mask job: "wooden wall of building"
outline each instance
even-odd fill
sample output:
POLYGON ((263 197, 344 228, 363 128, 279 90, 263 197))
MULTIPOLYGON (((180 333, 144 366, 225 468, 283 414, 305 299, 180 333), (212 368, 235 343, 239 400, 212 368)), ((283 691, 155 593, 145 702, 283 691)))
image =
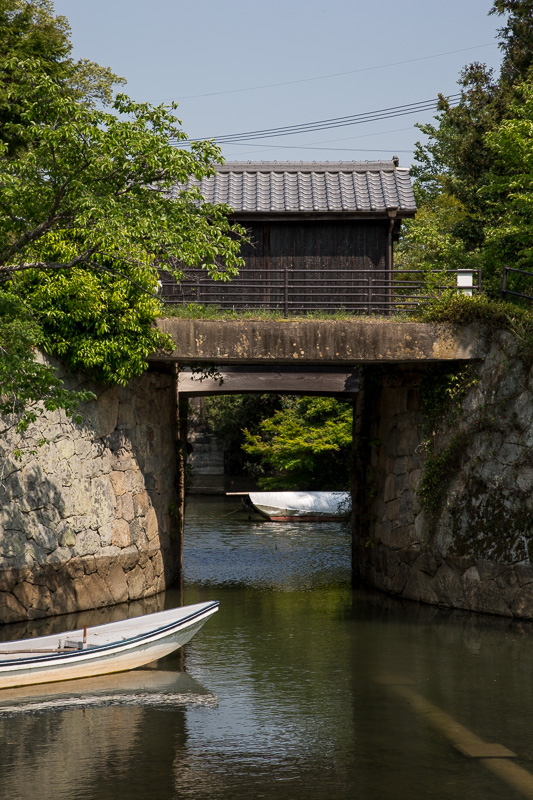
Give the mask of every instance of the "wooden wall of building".
POLYGON ((203 270, 187 270, 187 276, 178 289, 183 301, 218 305, 223 308, 242 308, 251 307, 280 308, 291 311, 349 307, 367 292, 368 273, 387 269, 388 220, 329 220, 325 221, 305 220, 288 221, 261 221, 244 224, 249 232, 250 241, 243 244, 242 254, 246 262, 239 276, 228 283, 210 281, 203 270))

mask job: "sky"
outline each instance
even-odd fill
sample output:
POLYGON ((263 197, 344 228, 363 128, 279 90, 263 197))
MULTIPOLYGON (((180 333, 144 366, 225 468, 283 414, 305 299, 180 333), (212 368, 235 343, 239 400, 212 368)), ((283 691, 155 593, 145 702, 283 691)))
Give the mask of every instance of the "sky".
POLYGON ((403 167, 412 165, 415 142, 426 140, 414 124, 430 122, 435 113, 430 104, 410 114, 400 107, 432 100, 440 93, 451 95, 458 91, 457 81, 463 66, 477 60, 499 71, 500 57, 496 34, 504 19, 488 15, 493 0, 326 0, 271 0, 268 4, 254 0, 194 0, 55 0, 55 13, 67 16, 72 30, 73 56, 98 62, 127 79, 126 91, 134 100, 153 103, 178 101, 178 115, 189 138, 209 138, 338 119, 344 123, 334 128, 329 121, 320 130, 222 144, 222 152, 227 161, 351 161, 388 159, 397 154, 403 167), (393 108, 377 119, 354 123, 348 118, 393 108))

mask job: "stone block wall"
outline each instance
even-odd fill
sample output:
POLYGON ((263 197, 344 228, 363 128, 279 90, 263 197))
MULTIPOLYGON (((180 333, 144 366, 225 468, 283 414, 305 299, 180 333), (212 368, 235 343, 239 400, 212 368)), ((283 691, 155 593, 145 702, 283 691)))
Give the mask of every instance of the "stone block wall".
POLYGON ((533 618, 533 367, 518 354, 516 342, 510 334, 503 332, 493 337, 485 358, 473 367, 470 387, 453 413, 443 403, 442 415, 433 434, 433 455, 441 459, 440 471, 435 472, 435 501, 431 507, 420 498, 421 479, 437 462, 431 463, 425 444, 428 428, 421 395, 422 371, 379 371, 359 402, 358 416, 359 453, 355 470, 354 565, 361 578, 373 586, 402 597, 438 605, 512 617, 533 618))
MULTIPOLYGON (((11 431, 0 441, 0 622, 4 623, 105 606, 153 595, 174 581, 179 571, 179 535, 177 518, 176 403, 174 380, 170 373, 150 371, 126 387, 103 388, 89 385, 98 398, 81 409, 83 423, 79 426, 70 421, 62 411, 45 414, 36 421, 25 436, 20 460, 12 454, 17 440, 11 431), (40 438, 47 438, 47 444, 37 446, 40 438)), ((83 378, 69 377, 71 385, 80 384, 83 378)))

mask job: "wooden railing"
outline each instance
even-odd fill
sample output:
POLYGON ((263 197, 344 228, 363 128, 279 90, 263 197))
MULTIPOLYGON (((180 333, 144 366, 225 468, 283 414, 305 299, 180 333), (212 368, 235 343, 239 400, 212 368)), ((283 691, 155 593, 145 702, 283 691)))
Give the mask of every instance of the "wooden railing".
POLYGON ((304 269, 272 269, 266 274, 251 274, 245 270, 236 278, 229 282, 214 281, 203 271, 187 272, 182 280, 175 282, 163 273, 161 281, 161 296, 169 304, 216 306, 222 309, 244 310, 257 308, 278 310, 288 315, 316 311, 338 311, 342 310, 371 315, 411 309, 423 304, 438 291, 457 286, 458 291, 471 295, 481 289, 480 274, 477 270, 444 270, 428 275, 428 271, 418 270, 396 269, 391 273, 387 270, 338 270, 326 273, 322 270, 304 269))

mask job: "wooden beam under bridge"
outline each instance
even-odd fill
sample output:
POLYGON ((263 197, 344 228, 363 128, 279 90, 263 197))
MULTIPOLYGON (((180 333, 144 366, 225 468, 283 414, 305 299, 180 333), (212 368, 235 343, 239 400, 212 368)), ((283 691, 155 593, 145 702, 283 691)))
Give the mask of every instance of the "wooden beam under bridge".
POLYGON ((295 395, 322 396, 340 395, 347 396, 353 395, 360 390, 360 375, 357 369, 317 367, 260 367, 225 367, 216 372, 215 377, 204 377, 190 370, 180 370, 178 376, 178 391, 180 395, 194 396, 224 394, 273 393, 295 395))

